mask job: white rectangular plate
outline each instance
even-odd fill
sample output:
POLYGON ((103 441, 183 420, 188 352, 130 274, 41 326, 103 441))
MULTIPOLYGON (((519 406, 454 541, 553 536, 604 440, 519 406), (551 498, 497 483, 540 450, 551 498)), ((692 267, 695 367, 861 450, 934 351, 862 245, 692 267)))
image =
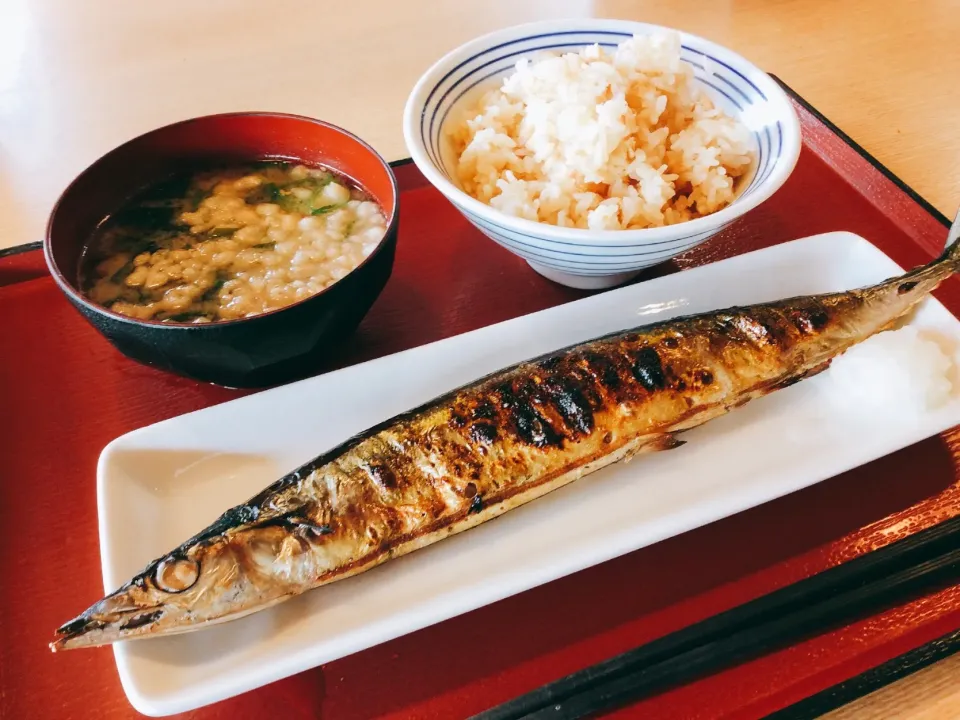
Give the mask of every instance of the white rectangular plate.
MULTIPOLYGON (((609 467, 491 522, 358 576, 319 589, 247 618, 186 635, 117 644, 114 649, 122 684, 134 708, 147 715, 166 715, 218 701, 473 609, 803 488, 960 424, 960 397, 933 411, 906 412, 910 397, 879 394, 869 408, 853 400, 861 396, 831 380, 830 371, 753 403, 687 434, 684 447, 609 467), (572 543, 568 529, 581 528, 572 543)), ((97 474, 104 589, 111 591, 144 566, 286 472, 366 427, 494 370, 550 350, 606 333, 680 315, 810 293, 852 289, 902 272, 869 242, 849 233, 831 233, 789 243, 602 294, 165 421, 122 436, 104 449, 97 474)), ((960 343, 960 324, 940 303, 929 299, 910 323, 938 335, 952 352, 960 343)))

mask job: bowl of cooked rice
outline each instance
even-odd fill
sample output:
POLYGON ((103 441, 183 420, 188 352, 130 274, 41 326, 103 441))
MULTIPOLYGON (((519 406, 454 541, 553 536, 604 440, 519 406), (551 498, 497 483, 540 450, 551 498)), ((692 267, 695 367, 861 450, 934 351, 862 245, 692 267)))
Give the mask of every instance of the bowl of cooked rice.
POLYGON ((801 148, 799 122, 788 96, 769 75, 728 49, 687 33, 649 24, 605 19, 573 19, 525 24, 493 32, 454 49, 428 69, 411 92, 404 111, 404 135, 411 157, 426 178, 485 235, 525 260, 538 273, 558 283, 587 290, 611 287, 632 279, 645 269, 693 249, 769 198, 783 185, 795 166, 801 148))

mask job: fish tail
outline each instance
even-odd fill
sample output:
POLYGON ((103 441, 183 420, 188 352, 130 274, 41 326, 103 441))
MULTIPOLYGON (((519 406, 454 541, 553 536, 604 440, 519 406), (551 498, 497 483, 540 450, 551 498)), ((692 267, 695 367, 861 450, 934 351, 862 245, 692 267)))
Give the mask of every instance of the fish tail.
POLYGON ((865 334, 864 339, 877 332, 898 328, 911 311, 942 283, 960 270, 960 239, 944 249, 940 256, 903 274, 891 277, 875 285, 866 287, 852 293, 852 296, 866 301, 869 307, 867 327, 872 328, 865 334))
POLYGON ((933 266, 948 266, 951 272, 956 272, 960 267, 960 236, 953 243, 946 247, 943 253, 936 259, 929 264, 933 266))
POLYGON ((917 267, 902 275, 888 279, 875 288, 881 292, 886 289, 896 287, 898 293, 910 296, 917 295, 924 295, 932 291, 942 282, 960 270, 960 238, 946 248, 941 255, 928 263, 917 267))

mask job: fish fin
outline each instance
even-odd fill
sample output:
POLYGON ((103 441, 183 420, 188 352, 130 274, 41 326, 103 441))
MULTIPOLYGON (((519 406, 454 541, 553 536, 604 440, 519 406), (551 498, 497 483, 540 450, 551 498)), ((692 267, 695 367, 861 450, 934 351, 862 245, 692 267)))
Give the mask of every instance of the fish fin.
POLYGON ((951 275, 960 271, 960 237, 942 251, 938 257, 926 264, 915 268, 900 276, 891 278, 877 287, 885 288, 891 286, 896 286, 898 294, 904 295, 910 293, 919 287, 921 296, 931 292, 938 284, 951 275))
POLYGON ((824 371, 830 366, 832 359, 831 358, 803 372, 785 379, 770 386, 764 394, 768 394, 791 386, 811 377, 819 374, 824 371))
POLYGON ((674 449, 687 443, 686 441, 677 439, 673 433, 665 433, 655 437, 655 439, 648 444, 650 451, 660 451, 674 449))
POLYGON ((950 245, 946 247, 942 255, 933 263, 936 264, 943 262, 949 263, 955 271, 960 269, 960 237, 950 245))
POLYGON ((671 433, 661 433, 649 437, 642 442, 637 443, 627 451, 621 460, 628 463, 635 455, 651 452, 656 452, 673 449, 686 443, 686 441, 679 440, 671 433))

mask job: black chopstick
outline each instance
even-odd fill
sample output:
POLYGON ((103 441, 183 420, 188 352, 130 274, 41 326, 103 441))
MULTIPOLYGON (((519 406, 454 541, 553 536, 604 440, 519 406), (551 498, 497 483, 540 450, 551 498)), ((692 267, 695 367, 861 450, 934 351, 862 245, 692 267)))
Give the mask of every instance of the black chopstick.
POLYGON ((960 515, 789 586, 567 676, 475 716, 476 720, 517 720, 521 718, 579 719, 623 706, 641 698, 772 651, 919 594, 960 581, 960 515))

